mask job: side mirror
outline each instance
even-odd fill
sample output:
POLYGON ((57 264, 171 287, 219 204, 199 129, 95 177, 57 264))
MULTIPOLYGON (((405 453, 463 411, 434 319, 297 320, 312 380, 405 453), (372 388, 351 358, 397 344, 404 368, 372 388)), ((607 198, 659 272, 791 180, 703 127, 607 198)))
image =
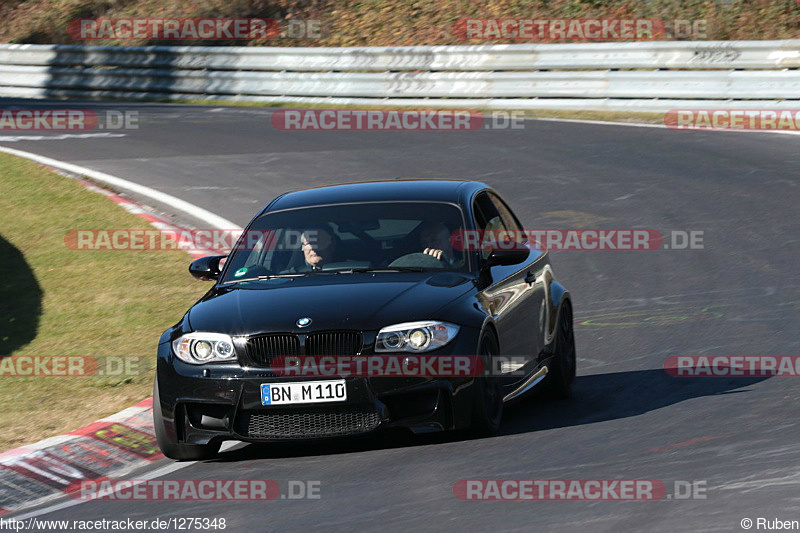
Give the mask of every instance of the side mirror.
POLYGON ((189 267, 189 272, 196 278, 203 281, 213 281, 218 279, 220 274, 219 262, 227 256, 209 256, 200 258, 192 262, 189 267))
POLYGON ((493 249, 486 262, 489 267, 494 266, 506 266, 519 264, 527 260, 530 254, 530 250, 526 247, 522 248, 516 247, 513 249, 493 249))

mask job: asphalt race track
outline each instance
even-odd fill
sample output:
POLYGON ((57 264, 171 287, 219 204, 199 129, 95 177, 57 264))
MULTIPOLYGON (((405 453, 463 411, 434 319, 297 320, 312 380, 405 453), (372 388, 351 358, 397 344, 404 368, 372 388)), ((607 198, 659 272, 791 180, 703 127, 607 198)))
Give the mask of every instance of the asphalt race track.
MULTIPOLYGON (((800 355, 800 216, 800 136, 763 133, 687 132, 670 129, 527 120, 524 129, 463 132, 284 132, 270 125, 270 109, 124 104, 140 113, 140 129, 123 131, 124 137, 4 141, 0 144, 100 170, 177 196, 244 226, 262 205, 281 192, 320 184, 401 177, 476 178, 496 187, 529 228, 641 228, 703 232, 703 250, 552 252, 555 274, 573 293, 579 363, 574 399, 549 404, 531 398, 507 410, 499 437, 473 440, 461 435, 412 437, 392 434, 363 440, 281 446, 243 446, 222 454, 218 460, 193 464, 165 476, 173 479, 256 478, 277 480, 284 491, 289 480, 320 480, 320 499, 262 502, 88 502, 44 515, 41 519, 96 519, 193 517, 226 518, 229 531, 350 530, 577 530, 740 531, 742 518, 800 519, 800 441, 798 380, 790 378, 673 378, 662 368, 669 355, 800 355), (457 500, 452 489, 458 479, 659 479, 672 495, 675 481, 698 482, 707 499, 667 499, 651 502, 575 501, 549 502, 472 502, 457 500)), ((69 104, 73 108, 120 109, 120 105, 69 104)), ((204 228, 203 223, 174 213, 185 223, 204 228)), ((28 108, 44 104, 2 102, 28 108)), ((171 464, 165 459, 151 469, 171 464)))

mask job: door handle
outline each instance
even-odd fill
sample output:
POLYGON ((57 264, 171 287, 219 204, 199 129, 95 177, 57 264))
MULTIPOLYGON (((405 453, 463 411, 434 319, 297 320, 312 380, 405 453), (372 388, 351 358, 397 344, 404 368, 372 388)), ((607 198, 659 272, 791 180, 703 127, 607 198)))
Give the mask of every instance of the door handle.
POLYGON ((525 283, 532 284, 536 282, 537 276, 533 273, 529 271, 528 271, 524 279, 525 283))

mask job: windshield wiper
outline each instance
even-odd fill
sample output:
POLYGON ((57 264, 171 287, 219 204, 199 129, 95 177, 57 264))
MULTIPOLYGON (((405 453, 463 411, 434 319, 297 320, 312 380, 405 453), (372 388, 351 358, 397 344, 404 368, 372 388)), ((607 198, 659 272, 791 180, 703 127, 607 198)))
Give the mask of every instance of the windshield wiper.
POLYGON ((283 274, 266 275, 262 275, 254 277, 230 280, 223 283, 223 284, 236 283, 255 281, 271 280, 272 279, 287 278, 300 277, 312 274, 311 272, 307 272, 303 273, 283 274))
POLYGON ((359 267, 359 268, 328 270, 314 270, 305 272, 286 274, 263 275, 254 277, 239 279, 235 279, 224 282, 223 285, 254 281, 260 281, 283 278, 289 278, 302 277, 325 274, 347 274, 377 272, 424 272, 428 270, 420 267, 391 267, 377 268, 359 267))
POLYGON ((349 274, 356 273, 381 272, 425 272, 426 269, 419 267, 380 267, 376 268, 361 267, 357 268, 327 271, 332 272, 349 274))

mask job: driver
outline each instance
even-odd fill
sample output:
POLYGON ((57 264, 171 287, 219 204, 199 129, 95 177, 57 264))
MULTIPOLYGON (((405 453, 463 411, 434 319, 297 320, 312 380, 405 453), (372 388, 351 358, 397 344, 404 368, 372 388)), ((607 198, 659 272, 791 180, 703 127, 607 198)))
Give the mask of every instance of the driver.
POLYGON ((330 263, 336 251, 338 240, 328 225, 318 225, 306 228, 301 235, 301 243, 305 262, 295 270, 298 272, 304 272, 321 270, 326 262, 330 263))
POLYGON ((445 224, 438 222, 425 222, 420 232, 420 243, 424 253, 451 265, 455 263, 455 253, 450 241, 450 232, 445 224))

